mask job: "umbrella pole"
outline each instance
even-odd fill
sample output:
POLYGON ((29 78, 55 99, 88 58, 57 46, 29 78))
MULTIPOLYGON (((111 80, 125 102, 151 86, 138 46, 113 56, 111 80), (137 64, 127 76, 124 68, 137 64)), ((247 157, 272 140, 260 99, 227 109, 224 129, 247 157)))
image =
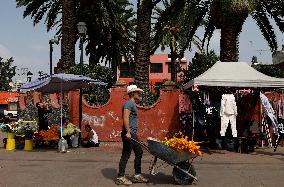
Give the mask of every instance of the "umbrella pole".
POLYGON ((81 146, 82 141, 81 143, 82 132, 81 134, 82 126, 82 117, 83 113, 82 108, 82 96, 83 98, 82 93, 82 89, 80 89, 79 98, 79 127, 80 131, 79 134, 79 138, 78 145, 81 146))
POLYGON ((60 117, 60 119, 61 123, 60 121, 61 127, 61 131, 60 129, 61 135, 61 140, 63 137, 63 131, 62 133, 63 129, 63 110, 62 97, 63 97, 62 94, 63 94, 62 87, 62 80, 60 85, 61 87, 60 105, 60 114, 61 112, 60 117))

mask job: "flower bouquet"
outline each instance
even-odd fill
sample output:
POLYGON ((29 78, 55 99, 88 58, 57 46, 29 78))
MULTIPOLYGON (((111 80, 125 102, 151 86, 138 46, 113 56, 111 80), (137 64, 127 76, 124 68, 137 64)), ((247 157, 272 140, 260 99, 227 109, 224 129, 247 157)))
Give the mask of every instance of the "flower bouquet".
POLYGON ((18 129, 18 122, 12 122, 8 124, 0 124, 0 130, 5 133, 16 133, 18 129))
POLYGON ((58 131, 59 126, 57 125, 52 125, 50 129, 46 131, 44 130, 42 130, 36 134, 35 135, 35 139, 39 141, 57 141, 59 140, 58 131))
POLYGON ((71 123, 69 123, 66 128, 65 127, 62 133, 62 136, 70 136, 78 134, 80 131, 80 129, 71 123))
POLYGON ((164 138, 166 139, 162 142, 166 145, 179 152, 185 151, 186 152, 192 153, 198 156, 199 156, 203 153, 200 150, 200 146, 196 146, 198 145, 193 141, 188 140, 188 137, 183 135, 182 132, 180 132, 176 134, 171 138, 170 139, 166 138, 164 138))
POLYGON ((20 120, 18 121, 19 127, 16 133, 19 135, 25 135, 27 137, 32 137, 34 133, 38 130, 38 126, 36 121, 24 121, 20 120))

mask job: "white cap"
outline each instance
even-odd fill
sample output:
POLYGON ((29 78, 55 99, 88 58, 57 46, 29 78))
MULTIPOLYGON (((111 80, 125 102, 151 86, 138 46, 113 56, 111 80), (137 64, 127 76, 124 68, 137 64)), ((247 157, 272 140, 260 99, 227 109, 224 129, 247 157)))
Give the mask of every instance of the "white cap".
POLYGON ((143 92, 143 90, 139 88, 135 85, 130 85, 128 86, 127 87, 127 94, 128 94, 132 92, 143 92))

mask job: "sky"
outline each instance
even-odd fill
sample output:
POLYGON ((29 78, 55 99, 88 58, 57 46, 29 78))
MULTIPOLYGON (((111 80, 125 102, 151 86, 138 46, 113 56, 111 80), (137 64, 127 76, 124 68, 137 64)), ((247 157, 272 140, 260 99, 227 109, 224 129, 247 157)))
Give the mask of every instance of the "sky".
MULTIPOLYGON (((47 33, 45 25, 43 23, 33 26, 32 20, 28 17, 23 20, 23 9, 16 8, 15 0, 0 0, 0 57, 7 58, 13 57, 15 61, 14 63, 17 67, 18 71, 15 79, 22 79, 23 81, 27 78, 22 75, 28 68, 36 77, 39 70, 49 73, 49 40, 54 37, 55 31, 47 33)), ((266 41, 263 38, 255 22, 250 18, 248 18, 243 28, 243 31, 240 36, 240 56, 239 61, 250 62, 252 57, 253 56, 257 56, 259 61, 265 63, 269 64, 272 62, 271 53, 266 41)), ((214 34, 209 47, 214 50, 219 54, 220 32, 218 29, 214 34)), ((60 44, 58 45, 54 45, 53 64, 57 63, 60 57, 60 44)), ((281 46, 284 41, 284 35, 277 29, 275 29, 278 39, 279 46, 281 46)), ((186 56, 189 60, 194 56, 195 48, 191 51, 187 51, 186 56)), ((76 49, 76 64, 79 60, 78 43, 76 49)), ((202 33, 201 31, 196 34, 202 37, 202 33)))

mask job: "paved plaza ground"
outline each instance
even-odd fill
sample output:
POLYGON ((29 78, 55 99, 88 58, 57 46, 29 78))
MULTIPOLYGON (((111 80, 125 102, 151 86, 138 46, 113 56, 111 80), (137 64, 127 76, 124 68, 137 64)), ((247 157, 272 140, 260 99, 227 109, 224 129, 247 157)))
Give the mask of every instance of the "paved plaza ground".
MULTIPOLYGON (((57 153, 56 150, 36 150, 31 152, 21 151, 8 152, 4 149, 0 149, 0 187, 31 187, 35 186, 44 187, 76 187, 80 186, 85 187, 109 187, 116 186, 113 181, 116 177, 117 169, 121 151, 120 144, 105 143, 100 148, 82 149, 74 149, 67 153, 57 153)), ((196 182, 191 186, 202 187, 284 187, 284 148, 280 147, 276 153, 269 149, 257 149, 255 153, 249 154, 242 154, 223 151, 214 151, 205 154, 201 157, 197 158, 194 163, 199 181, 196 182)), ((152 182, 148 184, 134 184, 133 187, 149 186, 164 187, 176 186, 171 175, 172 168, 168 167, 161 173, 154 176, 147 175, 152 182)), ((151 155, 145 153, 143 160, 143 172, 147 174, 151 155)), ((132 157, 128 167, 127 174, 132 174, 133 170, 133 159, 132 157)))

